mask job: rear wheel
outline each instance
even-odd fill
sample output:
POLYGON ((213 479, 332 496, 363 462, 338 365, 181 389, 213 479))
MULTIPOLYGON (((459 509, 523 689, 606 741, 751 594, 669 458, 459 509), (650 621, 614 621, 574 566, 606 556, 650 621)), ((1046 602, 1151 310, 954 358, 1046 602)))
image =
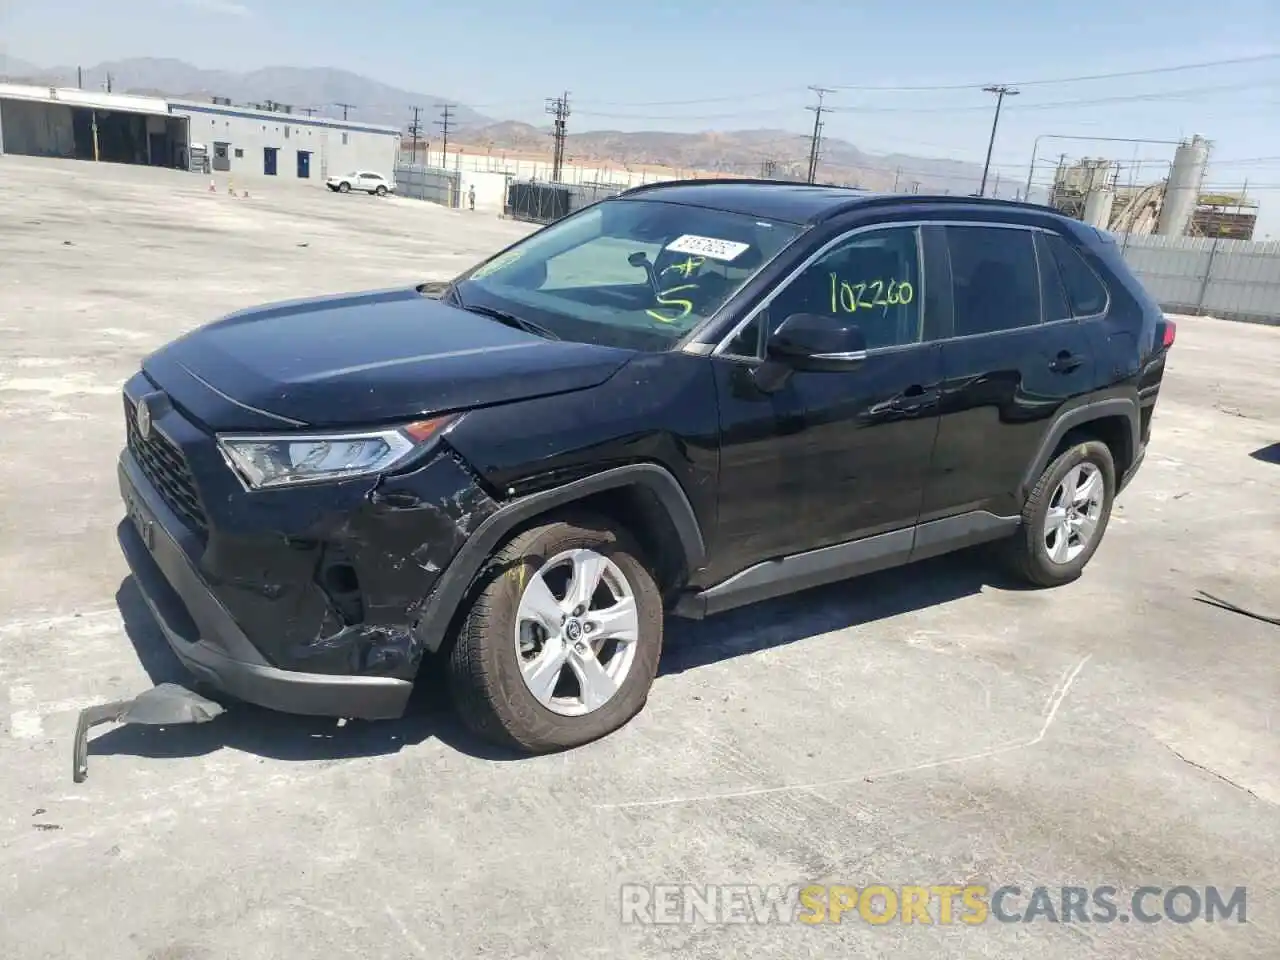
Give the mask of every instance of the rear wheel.
POLYGON ((387 194, 387 190, 385 186, 379 185, 374 192, 376 196, 382 197, 387 194))
POLYGON ((451 688, 463 720, 484 738, 531 753, 551 752, 593 741, 621 727, 642 709, 655 676, 662 645, 663 608, 660 592, 634 541, 625 529, 604 518, 584 516, 548 523, 514 537, 496 555, 463 622, 450 657, 451 688))
POLYGON ((1011 568, 1019 577, 1039 586, 1057 586, 1077 579, 1098 548, 1108 524, 1116 489, 1115 466, 1109 448, 1100 441, 1085 441, 1074 445, 1058 456, 1042 473, 1024 507, 1022 528, 1005 545, 1007 559, 1011 568))

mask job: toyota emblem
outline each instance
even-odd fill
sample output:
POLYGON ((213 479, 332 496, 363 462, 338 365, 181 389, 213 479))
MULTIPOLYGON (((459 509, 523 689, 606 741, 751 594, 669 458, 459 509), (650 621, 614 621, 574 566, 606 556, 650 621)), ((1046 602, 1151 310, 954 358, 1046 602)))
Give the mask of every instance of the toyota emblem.
POLYGON ((148 399, 144 397, 137 404, 135 416, 135 423, 141 439, 145 440, 149 438, 152 427, 152 416, 150 406, 148 399))

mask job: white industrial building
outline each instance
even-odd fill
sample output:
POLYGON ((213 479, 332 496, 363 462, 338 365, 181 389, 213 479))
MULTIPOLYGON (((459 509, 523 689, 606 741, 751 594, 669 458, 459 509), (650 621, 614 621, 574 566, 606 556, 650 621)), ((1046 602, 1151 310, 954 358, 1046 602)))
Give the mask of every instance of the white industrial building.
POLYGON ((324 118, 308 117, 276 110, 256 109, 220 103, 168 100, 171 115, 185 119, 190 143, 204 146, 213 172, 225 172, 236 178, 277 177, 323 181, 327 176, 360 170, 379 173, 389 179, 393 177, 399 150, 399 131, 395 128, 324 118))
POLYGON ((198 166, 192 159, 207 156, 210 170, 246 180, 265 177, 311 180, 320 184, 329 175, 365 169, 393 178, 399 150, 399 131, 392 127, 298 115, 278 106, 274 109, 235 106, 227 102, 203 102, 142 97, 78 89, 0 84, 0 153, 153 165, 186 169, 198 166))

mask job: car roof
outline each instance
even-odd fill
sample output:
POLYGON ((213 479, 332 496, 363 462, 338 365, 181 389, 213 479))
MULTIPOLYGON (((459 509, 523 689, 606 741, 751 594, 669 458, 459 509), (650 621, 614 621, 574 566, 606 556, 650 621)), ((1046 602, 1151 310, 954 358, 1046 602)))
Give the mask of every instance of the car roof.
POLYGON ((618 195, 618 199, 646 199, 720 210, 764 219, 807 225, 821 222, 862 207, 907 207, 937 205, 991 209, 1017 209, 1046 214, 1057 213, 1051 208, 1036 204, 990 198, 947 195, 877 193, 855 188, 787 181, 727 178, 660 182, 632 188, 618 195))

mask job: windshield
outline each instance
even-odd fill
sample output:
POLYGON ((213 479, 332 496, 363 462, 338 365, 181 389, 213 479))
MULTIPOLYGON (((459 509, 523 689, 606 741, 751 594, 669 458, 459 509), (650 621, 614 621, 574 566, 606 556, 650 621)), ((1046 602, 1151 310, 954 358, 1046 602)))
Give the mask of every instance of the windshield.
POLYGON ((665 350, 701 321, 713 314, 753 273, 799 233, 800 227, 727 212, 655 201, 613 200, 596 204, 549 227, 465 275, 458 287, 462 301, 497 307, 537 322, 563 339, 648 350, 665 350))

